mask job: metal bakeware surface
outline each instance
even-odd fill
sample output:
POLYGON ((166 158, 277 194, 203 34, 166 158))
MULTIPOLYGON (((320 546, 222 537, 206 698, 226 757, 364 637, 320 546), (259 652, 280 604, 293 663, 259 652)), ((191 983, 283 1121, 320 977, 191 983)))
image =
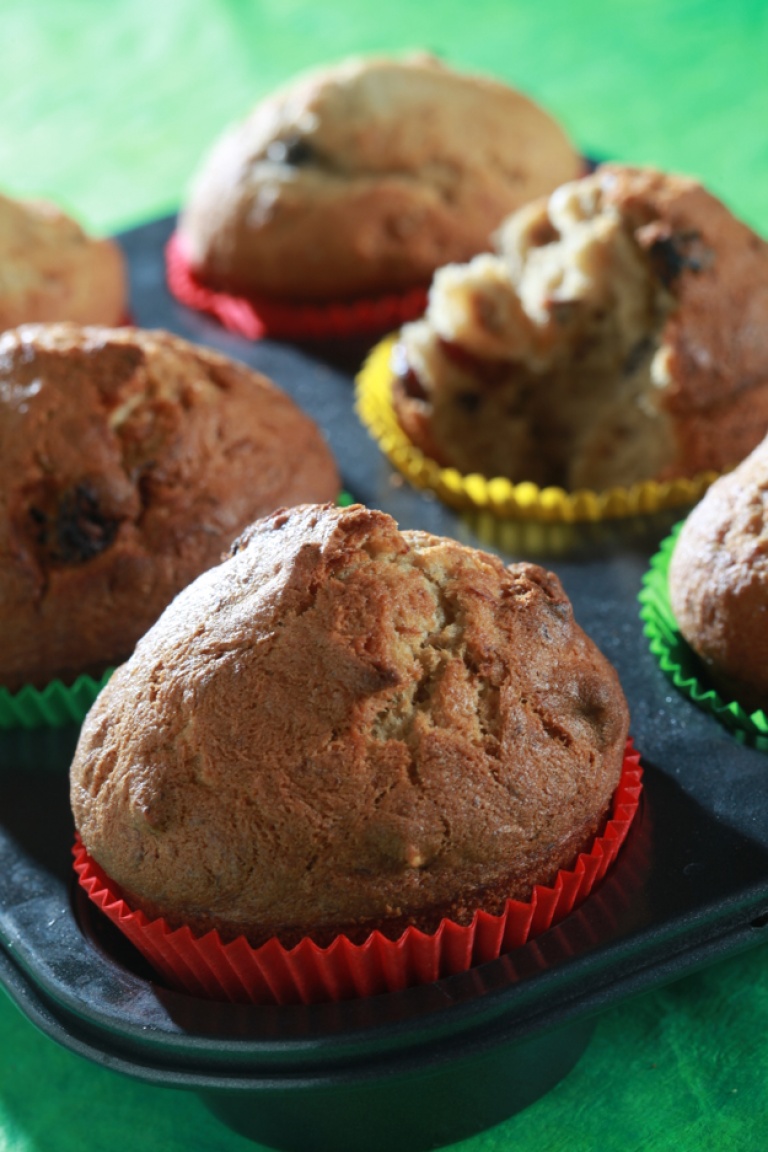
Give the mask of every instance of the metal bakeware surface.
POLYGON ((72 880, 67 772, 77 729, 0 732, 0 981, 24 1013, 46 1033, 77 1053, 144 1081, 192 1089, 229 1125, 266 1144, 297 1151, 358 1149, 361 1123, 370 1149, 434 1149, 498 1122, 549 1089, 580 1058, 599 1010, 764 939, 768 920, 768 803, 766 754, 741 746, 717 721, 674 692, 647 649, 635 600, 650 557, 681 513, 593 525, 498 524, 488 517, 461 516, 401 482, 362 428, 353 409, 353 376, 367 349, 362 342, 307 344, 247 343, 175 303, 164 288, 163 247, 174 225, 169 217, 121 236, 131 272, 133 319, 142 327, 163 327, 243 360, 269 375, 320 423, 339 462, 345 487, 356 499, 391 513, 404 528, 421 528, 497 552, 507 560, 532 559, 556 570, 573 602, 576 618, 616 666, 631 706, 631 733, 642 756, 645 786, 641 809, 613 871, 581 908, 556 927, 507 957, 432 985, 362 1001, 310 1007, 260 1008, 208 1003, 159 986, 142 959, 82 895, 72 880))

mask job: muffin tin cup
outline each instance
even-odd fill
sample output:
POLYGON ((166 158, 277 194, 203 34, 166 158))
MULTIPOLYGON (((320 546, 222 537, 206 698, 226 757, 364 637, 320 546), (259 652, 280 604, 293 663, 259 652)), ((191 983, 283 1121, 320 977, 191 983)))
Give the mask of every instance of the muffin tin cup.
POLYGON ((215 930, 198 937, 187 927, 171 930, 163 919, 150 920, 141 910, 132 911, 117 887, 89 855, 78 837, 74 849, 74 867, 88 896, 132 942, 172 988, 206 998, 256 1004, 311 1004, 371 996, 431 982, 465 971, 515 949, 563 919, 589 895, 614 861, 639 806, 642 774, 639 755, 628 740, 620 780, 607 824, 588 852, 581 853, 572 869, 560 871, 552 887, 537 885, 529 901, 508 900, 504 912, 496 916, 478 909, 470 925, 462 926, 446 919, 431 935, 410 926, 395 942, 375 930, 362 944, 353 944, 343 934, 323 949, 307 937, 289 950, 273 939, 256 949, 242 937, 225 944, 215 930))
POLYGON ((711 472, 665 482, 645 481, 626 487, 614 487, 600 492, 584 489, 570 492, 558 487, 542 487, 527 481, 515 483, 503 477, 489 478, 479 474, 463 474, 455 468, 445 467, 426 456, 409 440, 399 423, 391 401, 391 354, 399 334, 386 336, 371 352, 357 378, 357 410, 360 418, 389 460, 415 488, 432 491, 449 506, 461 510, 491 512, 495 517, 535 520, 553 523, 576 523, 630 517, 695 503, 719 474, 711 472))
POLYGON ((88 711, 112 674, 113 669, 108 669, 99 680, 86 675, 79 676, 71 686, 59 680, 52 681, 41 690, 28 685, 13 693, 0 686, 0 731, 15 728, 32 729, 63 726, 82 723, 88 711))
POLYGON ((174 232, 165 248, 167 285, 172 294, 179 302, 192 309, 215 317, 227 330, 250 340, 257 340, 267 337, 279 339, 318 339, 341 338, 362 335, 379 335, 422 315, 426 307, 427 291, 423 286, 400 293, 358 298, 324 304, 294 303, 257 296, 240 296, 213 289, 196 277, 185 255, 178 233, 174 232))
POLYGON ((748 712, 738 701, 726 699, 709 684, 706 668, 681 634, 671 606, 668 582, 669 565, 683 523, 679 523, 662 543, 657 553, 652 557, 639 594, 640 614, 651 651, 676 688, 699 707, 715 716, 740 742, 768 753, 768 715, 762 710, 748 712))

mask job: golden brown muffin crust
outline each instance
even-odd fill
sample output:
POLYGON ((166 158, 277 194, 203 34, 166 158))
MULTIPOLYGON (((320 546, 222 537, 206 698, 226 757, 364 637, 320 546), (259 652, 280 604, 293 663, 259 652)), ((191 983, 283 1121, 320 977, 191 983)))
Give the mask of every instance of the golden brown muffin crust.
POLYGON ((734 472, 717 481, 689 516, 679 536, 670 564, 669 587, 672 608, 683 636, 705 664, 708 675, 730 700, 735 699, 749 710, 768 709, 768 440, 764 440, 734 472))
POLYGON ((313 499, 330 499, 338 492, 338 477, 332 457, 314 423, 268 380, 244 366, 163 332, 29 325, 0 336, 0 608, 3 642, 0 652, 0 683, 11 689, 100 670, 128 656, 136 640, 157 617, 171 598, 203 569, 218 562, 235 534, 256 517, 278 506, 313 499))
POLYGON ((308 933, 322 943, 342 929, 354 936, 376 927, 393 934, 411 922, 433 929, 444 914, 466 921, 479 904, 498 912, 508 896, 528 897, 534 882, 548 882, 589 842, 603 821, 619 778, 627 729, 627 708, 615 672, 576 624, 558 578, 529 563, 506 567, 499 559, 424 532, 399 532, 389 516, 365 509, 306 506, 266 518, 247 530, 224 565, 205 574, 176 600, 105 689, 86 721, 72 769, 72 805, 85 846, 138 907, 202 931, 215 926, 228 938, 243 932, 256 945, 276 933, 287 945, 308 933))
POLYGON ((25 323, 67 321, 96 325, 117 325, 125 320, 127 308, 127 277, 122 252, 113 240, 89 237, 77 222, 52 204, 41 201, 23 201, 0 195, 0 331, 25 323))
POLYGON ((498 81, 457 73, 425 55, 397 61, 383 58, 355 59, 304 76, 263 101, 245 121, 226 132, 201 166, 179 224, 183 245, 197 273, 214 287, 295 299, 322 300, 389 291, 428 283, 434 269, 450 260, 462 260, 488 247, 491 232, 513 208, 579 174, 581 162, 560 126, 530 100, 498 81))

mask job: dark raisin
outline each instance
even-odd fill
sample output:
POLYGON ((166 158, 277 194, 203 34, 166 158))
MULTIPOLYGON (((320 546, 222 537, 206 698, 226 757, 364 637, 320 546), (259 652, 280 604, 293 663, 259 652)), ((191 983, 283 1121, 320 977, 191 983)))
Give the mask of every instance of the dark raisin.
POLYGON ((463 392, 456 395, 455 400, 458 406, 465 412, 470 415, 475 414, 481 406, 482 402, 482 398, 479 394, 471 392, 463 392))
POLYGON ((649 256, 654 270, 664 285, 668 287, 686 270, 698 273, 710 266, 714 258, 713 251, 703 243, 699 233, 692 231, 661 236, 654 240, 649 249, 649 256))
POLYGON ((271 142, 267 148, 267 158, 274 163, 295 167, 303 166, 311 163, 315 157, 314 150, 307 140, 299 135, 283 140, 279 139, 271 142))
POLYGON ((656 240, 650 248, 649 253, 654 270, 664 284, 668 286, 678 277, 685 267, 685 260, 674 235, 656 240))
POLYGON ((65 564, 81 563, 99 554, 113 542, 120 522, 104 515, 100 509, 97 495, 89 485, 80 484, 62 495, 57 508, 49 545, 53 559, 65 564))
POLYGON ((97 493, 88 483, 83 482, 60 492, 52 485, 39 486, 27 508, 27 530, 37 548, 49 563, 70 565, 84 562, 103 551, 114 539, 119 526, 119 519, 104 514, 100 507, 97 493))

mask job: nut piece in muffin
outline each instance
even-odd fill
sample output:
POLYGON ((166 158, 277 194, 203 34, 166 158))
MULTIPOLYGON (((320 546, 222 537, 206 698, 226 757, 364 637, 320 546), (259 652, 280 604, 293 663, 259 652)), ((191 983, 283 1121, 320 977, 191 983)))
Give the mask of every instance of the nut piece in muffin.
POLYGON ((261 102, 248 118, 225 133, 202 164, 181 217, 179 233, 182 247, 196 274, 213 288, 294 300, 320 301, 378 294, 428 284, 435 269, 449 261, 464 260, 489 247, 491 233, 510 211, 579 174, 582 163, 559 124, 526 97, 496 80, 458 73, 422 54, 403 59, 359 58, 302 77, 261 102))
POLYGON ((222 565, 207 572, 177 598, 110 681, 86 719, 71 771, 71 805, 84 845, 135 908, 202 933, 215 927, 226 940, 244 934, 254 947, 275 936, 288 947, 307 935, 322 945, 341 932, 359 940, 375 928, 396 937, 409 923, 430 931, 445 917, 467 924, 478 907, 498 914, 508 897, 528 898, 535 883, 550 883, 595 837, 606 817, 621 771, 628 721, 627 706, 614 669, 574 621, 571 605, 556 576, 526 562, 507 567, 498 558, 422 531, 400 531, 389 515, 356 507, 306 506, 275 514, 249 527, 222 565))
POLYGON ((702 660, 710 678, 729 700, 736 700, 749 711, 768 710, 768 438, 734 471, 718 480, 688 516, 676 543, 669 569, 669 590, 672 608, 682 635, 702 660))
POLYGON ((124 320, 127 309, 127 280, 122 252, 113 240, 90 238, 72 218, 48 202, 18 200, 0 194, 0 331, 29 322, 69 321, 95 325, 117 325, 124 320))
POLYGON ((97 674, 126 657, 173 596, 204 569, 219 562, 234 536, 255 518, 285 504, 334 498, 339 489, 335 464, 315 424, 266 378, 231 360, 163 332, 30 324, 0 335, 0 474, 0 684, 14 691, 27 682, 39 687, 56 677, 69 681, 81 672, 97 674))
POLYGON ((752 450, 768 429, 768 245, 695 181, 650 170, 608 165, 513 214, 497 232, 497 254, 479 256, 465 266, 448 266, 436 274, 425 319, 404 328, 394 356, 393 402, 400 424, 413 443, 429 457, 463 471, 564 487, 601 489, 650 479, 667 480, 731 466, 752 450))

